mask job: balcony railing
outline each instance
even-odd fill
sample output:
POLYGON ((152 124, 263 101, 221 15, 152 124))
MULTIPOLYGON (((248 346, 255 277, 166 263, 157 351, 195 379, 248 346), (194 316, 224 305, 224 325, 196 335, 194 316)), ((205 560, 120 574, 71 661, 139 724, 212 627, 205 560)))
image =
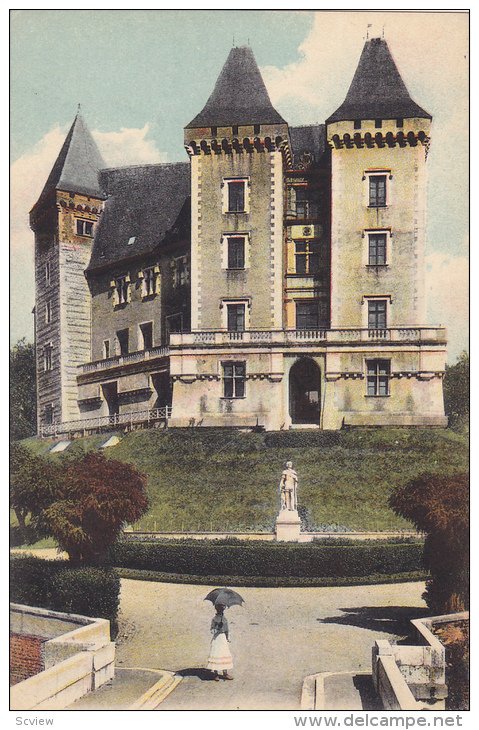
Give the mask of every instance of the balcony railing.
POLYGON ((101 360, 88 362, 80 366, 82 374, 109 369, 123 365, 151 360, 157 357, 164 357, 169 355, 169 346, 160 346, 147 350, 137 351, 123 355, 119 355, 101 360))
POLYGON ((163 422, 167 423, 171 415, 171 406, 164 406, 164 407, 125 413, 120 413, 59 423, 44 425, 40 426, 40 437, 54 437, 61 435, 90 432, 98 432, 117 429, 131 428, 134 425, 143 425, 148 427, 152 424, 159 422, 163 422))
POLYGON ((307 329, 285 330, 260 330, 228 331, 223 330, 170 334, 170 344, 172 348, 195 345, 222 345, 230 343, 258 344, 265 343, 277 345, 311 342, 319 343, 378 342, 429 342, 446 343, 446 329, 441 327, 410 327, 406 327, 368 329, 364 328, 307 329))

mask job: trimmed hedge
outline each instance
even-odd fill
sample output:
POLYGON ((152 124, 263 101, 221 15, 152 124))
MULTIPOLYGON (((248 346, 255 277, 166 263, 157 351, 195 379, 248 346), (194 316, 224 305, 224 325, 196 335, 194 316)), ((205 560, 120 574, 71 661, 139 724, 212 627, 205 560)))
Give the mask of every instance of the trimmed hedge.
POLYGON ((10 600, 17 603, 41 607, 58 611, 109 619, 112 639, 118 632, 117 618, 119 603, 120 581, 118 574, 111 568, 86 567, 74 568, 65 560, 46 560, 32 556, 14 555, 10 557, 10 600))
POLYGON ((424 547, 420 544, 381 544, 367 543, 352 545, 296 544, 262 542, 235 544, 220 543, 213 541, 192 541, 188 542, 138 543, 119 542, 110 550, 110 562, 118 567, 188 575, 287 577, 362 577, 377 574, 388 575, 420 571, 424 569, 422 557, 424 547))

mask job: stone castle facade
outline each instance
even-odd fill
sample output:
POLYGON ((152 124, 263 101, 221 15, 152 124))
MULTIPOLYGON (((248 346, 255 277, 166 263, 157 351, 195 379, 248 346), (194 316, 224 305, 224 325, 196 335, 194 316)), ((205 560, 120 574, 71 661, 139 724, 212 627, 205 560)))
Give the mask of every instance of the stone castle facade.
POLYGON ((188 162, 107 169, 80 114, 76 117, 40 197, 30 214, 35 238, 36 294, 36 337, 39 433, 48 434, 167 423, 173 426, 220 426, 275 429, 310 427, 333 429, 357 425, 445 425, 442 386, 446 354, 446 330, 425 324, 424 257, 426 213, 426 165, 432 117, 411 99, 384 39, 367 40, 345 101, 322 125, 290 127, 272 105, 250 47, 232 49, 205 107, 183 130, 188 162))

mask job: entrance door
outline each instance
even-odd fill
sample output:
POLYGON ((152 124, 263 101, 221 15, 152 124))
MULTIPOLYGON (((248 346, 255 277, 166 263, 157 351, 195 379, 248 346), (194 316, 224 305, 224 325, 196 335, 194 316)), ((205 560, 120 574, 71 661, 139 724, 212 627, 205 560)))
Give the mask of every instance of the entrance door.
POLYGON ((320 369, 312 359, 304 358, 299 360, 292 366, 289 376, 290 408, 290 413, 293 424, 320 424, 320 369))
POLYGON ((107 404, 108 410, 108 415, 111 416, 118 414, 119 410, 117 385, 117 381, 108 383, 102 385, 102 389, 104 398, 107 404))

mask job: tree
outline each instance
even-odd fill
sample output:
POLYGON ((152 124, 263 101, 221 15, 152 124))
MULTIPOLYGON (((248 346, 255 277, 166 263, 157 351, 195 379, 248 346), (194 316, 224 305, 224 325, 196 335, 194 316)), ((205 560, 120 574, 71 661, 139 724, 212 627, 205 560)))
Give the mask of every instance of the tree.
POLYGON ((36 434, 36 390, 35 349, 33 344, 29 343, 23 338, 16 343, 10 351, 10 439, 17 440, 36 434))
POLYGON ((425 598, 428 605, 435 613, 446 613, 463 610, 469 606, 469 489, 468 474, 461 473, 452 475, 432 474, 424 474, 394 491, 390 498, 390 505, 395 512, 403 517, 412 521, 418 530, 426 533, 424 553, 424 563, 431 573, 431 579, 427 583, 425 598))
POLYGON ((46 507, 54 500, 59 491, 60 481, 60 474, 58 465, 49 460, 35 456, 25 446, 15 441, 10 448, 10 506, 15 512, 23 540, 28 542, 29 532, 27 525, 27 519, 29 518, 30 527, 36 532, 40 527, 38 523, 41 512, 46 507))
POLYGON ((129 464, 107 459, 101 453, 89 453, 79 458, 70 459, 63 462, 61 487, 54 500, 41 513, 42 528, 57 540, 59 547, 68 553, 71 561, 76 564, 83 563, 97 564, 104 558, 109 548, 118 536, 124 524, 137 521, 147 510, 149 505, 146 489, 146 477, 129 464))
POLYGON ((470 409, 469 395, 470 379, 470 374, 469 354, 465 351, 463 351, 454 365, 450 366, 446 365, 446 371, 444 381, 444 397, 445 411, 450 420, 450 426, 456 426, 468 421, 470 409))

